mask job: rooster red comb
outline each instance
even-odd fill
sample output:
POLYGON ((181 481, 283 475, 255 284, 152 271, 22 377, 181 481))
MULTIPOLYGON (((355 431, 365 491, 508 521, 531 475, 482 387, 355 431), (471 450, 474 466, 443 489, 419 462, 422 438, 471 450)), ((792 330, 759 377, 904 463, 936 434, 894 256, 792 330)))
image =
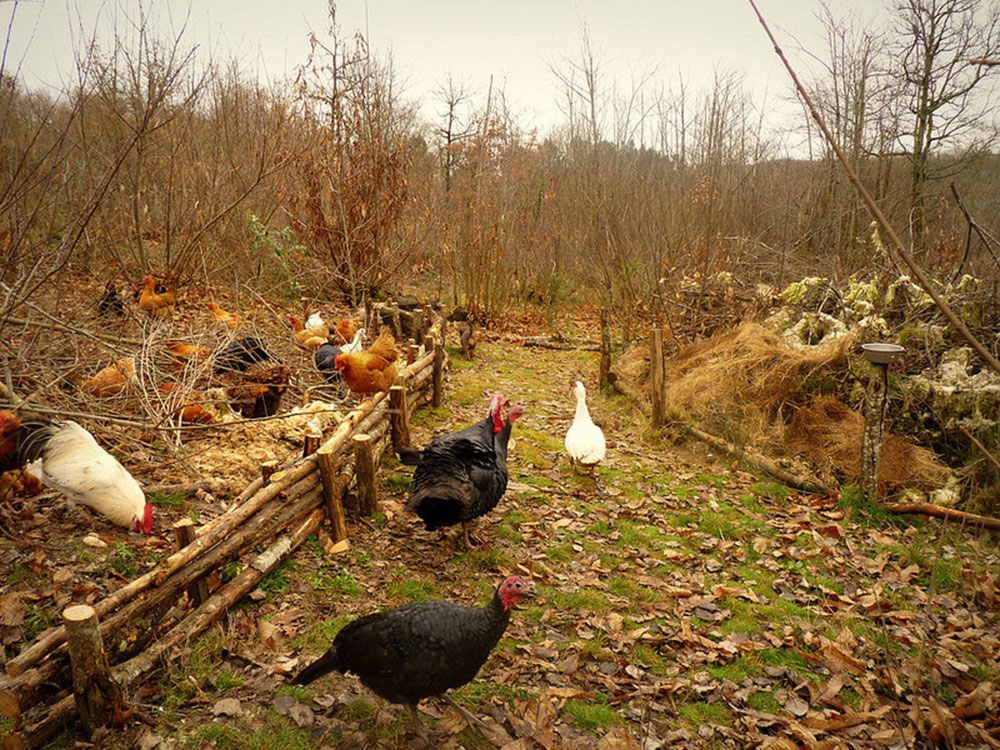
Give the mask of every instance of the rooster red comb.
POLYGON ((136 518, 136 525, 134 530, 138 532, 148 534, 152 532, 154 517, 153 505, 147 502, 144 507, 143 518, 141 521, 136 518))

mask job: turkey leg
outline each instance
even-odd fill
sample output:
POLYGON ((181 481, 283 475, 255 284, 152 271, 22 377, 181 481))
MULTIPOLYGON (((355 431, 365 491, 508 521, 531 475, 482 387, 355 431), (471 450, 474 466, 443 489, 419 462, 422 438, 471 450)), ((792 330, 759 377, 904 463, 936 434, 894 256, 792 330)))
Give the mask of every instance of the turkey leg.
POLYGON ((470 726, 475 726, 485 733, 488 733, 488 729, 483 721, 467 710, 454 700, 451 696, 446 693, 442 693, 441 697, 461 714, 470 726))

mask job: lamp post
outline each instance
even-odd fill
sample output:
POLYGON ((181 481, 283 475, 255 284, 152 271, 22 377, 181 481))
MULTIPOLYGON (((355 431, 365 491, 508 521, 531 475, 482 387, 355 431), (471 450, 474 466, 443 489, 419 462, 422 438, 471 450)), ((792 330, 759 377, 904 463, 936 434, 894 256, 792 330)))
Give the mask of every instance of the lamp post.
POLYGON ((862 345, 863 355, 873 365, 866 394, 864 409, 864 428, 862 450, 861 488, 865 496, 874 503, 878 500, 878 481, 884 417, 887 398, 888 365, 900 357, 905 347, 888 343, 868 343, 862 345))

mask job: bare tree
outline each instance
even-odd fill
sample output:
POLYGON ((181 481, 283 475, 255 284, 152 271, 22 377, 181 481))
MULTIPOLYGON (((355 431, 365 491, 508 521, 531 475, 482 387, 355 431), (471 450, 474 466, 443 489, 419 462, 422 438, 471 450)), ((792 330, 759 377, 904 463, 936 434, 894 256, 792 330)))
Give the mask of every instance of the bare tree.
MULTIPOLYGON (((997 69, 970 63, 970 58, 995 56, 1000 50, 1000 8, 994 3, 986 3, 981 0, 900 0, 895 7, 897 29, 899 40, 897 52, 898 74, 909 116, 905 134, 910 146, 903 145, 911 163, 910 196, 910 231, 913 250, 918 257, 925 252, 926 208, 928 181, 945 176, 932 171, 932 157, 948 149, 970 153, 986 149, 995 141, 996 133, 987 119, 995 104, 992 90, 983 85, 997 69)), ((951 159, 946 167, 951 174, 961 168, 962 160, 951 159)))

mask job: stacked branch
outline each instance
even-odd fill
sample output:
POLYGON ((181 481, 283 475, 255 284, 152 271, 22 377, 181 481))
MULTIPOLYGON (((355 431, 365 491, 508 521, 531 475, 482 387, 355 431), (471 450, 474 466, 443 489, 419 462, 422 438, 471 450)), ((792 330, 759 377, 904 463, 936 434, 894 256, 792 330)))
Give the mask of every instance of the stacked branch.
MULTIPOLYGON (((287 463, 272 474, 266 483, 259 477, 244 490, 227 512, 199 528, 193 541, 158 563, 154 568, 94 605, 100 624, 100 634, 108 644, 112 635, 123 633, 146 633, 144 642, 130 642, 128 652, 138 654, 114 668, 115 677, 124 688, 149 672, 177 646, 198 635, 223 615, 319 526, 324 515, 324 491, 318 467, 321 454, 334 470, 333 491, 341 497, 355 480, 354 435, 367 434, 374 462, 390 443, 390 398, 381 392, 351 411, 315 453, 287 463), (158 633, 159 617, 188 591, 215 570, 266 544, 266 549, 232 581, 215 591, 165 633, 158 633)), ((69 688, 66 649, 66 628, 62 626, 48 631, 6 664, 7 676, 0 678, 0 704, 15 726, 11 741, 28 748, 39 747, 77 715, 73 694, 48 707, 42 689, 69 688)), ((431 400, 436 357, 432 350, 402 371, 407 412, 431 400)))

